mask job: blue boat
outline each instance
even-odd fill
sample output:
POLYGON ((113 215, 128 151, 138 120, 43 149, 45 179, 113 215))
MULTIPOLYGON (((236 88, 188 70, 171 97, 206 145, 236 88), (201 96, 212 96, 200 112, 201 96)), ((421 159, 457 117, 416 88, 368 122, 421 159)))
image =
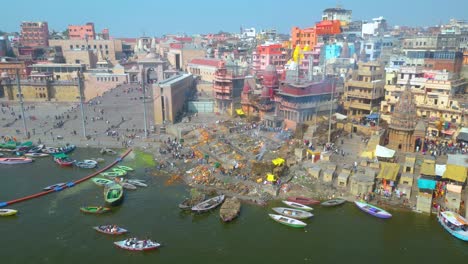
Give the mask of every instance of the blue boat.
POLYGON ((362 202, 355 201, 356 206, 362 210, 363 211, 373 216, 384 219, 387 219, 392 217, 392 215, 386 211, 378 207, 362 202))
POLYGON ((457 213, 449 211, 445 211, 443 212, 439 212, 437 217, 440 223, 450 234, 459 239, 464 241, 468 241, 468 221, 457 213))

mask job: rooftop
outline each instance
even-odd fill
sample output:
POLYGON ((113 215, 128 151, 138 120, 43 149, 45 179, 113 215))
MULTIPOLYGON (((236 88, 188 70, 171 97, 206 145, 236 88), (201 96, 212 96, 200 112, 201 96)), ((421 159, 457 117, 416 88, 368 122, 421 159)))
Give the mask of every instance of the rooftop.
POLYGON ((172 85, 172 84, 177 82, 192 75, 193 74, 180 74, 167 79, 160 82, 159 81, 159 86, 168 86, 172 85))

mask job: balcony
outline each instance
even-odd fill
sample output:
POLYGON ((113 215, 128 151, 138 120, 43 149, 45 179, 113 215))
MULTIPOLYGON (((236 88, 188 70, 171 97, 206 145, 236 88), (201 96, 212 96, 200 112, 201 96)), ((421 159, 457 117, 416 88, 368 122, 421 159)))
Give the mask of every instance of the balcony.
POLYGON ((352 86, 362 88, 369 88, 371 89, 378 86, 380 84, 376 83, 368 82, 353 80, 348 80, 346 83, 347 86, 352 86))
POLYGON ((346 109, 350 109, 350 108, 366 110, 371 111, 372 109, 371 104, 358 103, 356 102, 346 101, 345 103, 344 101, 344 106, 346 109))
POLYGON ((368 76, 381 75, 383 74, 383 71, 378 70, 374 70, 372 71, 367 68, 361 69, 363 68, 359 69, 358 68, 357 74, 360 75, 368 76))
POLYGON ((232 100, 231 96, 230 95, 216 94, 214 95, 215 99, 220 100, 232 100))
POLYGON ((345 93, 346 97, 351 97, 365 99, 372 99, 372 93, 368 93, 353 91, 349 91, 345 93))

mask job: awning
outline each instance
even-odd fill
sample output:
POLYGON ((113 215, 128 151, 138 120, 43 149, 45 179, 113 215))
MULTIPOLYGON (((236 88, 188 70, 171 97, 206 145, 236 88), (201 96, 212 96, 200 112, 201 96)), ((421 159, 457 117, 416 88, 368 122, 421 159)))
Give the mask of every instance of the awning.
POLYGON ((434 180, 424 179, 420 178, 419 180, 418 178, 418 188, 421 189, 426 189, 435 190, 436 186, 436 181, 434 180))
POLYGON ((467 129, 466 127, 461 129, 459 135, 458 134, 457 139, 463 141, 468 142, 468 127, 467 129))
POLYGON ((376 178, 394 181, 396 180, 400 168, 400 164, 384 162, 380 162, 381 168, 381 169, 377 177, 376 178))
POLYGON ((275 175, 274 175, 270 173, 268 173, 267 176, 267 181, 272 182, 276 181, 276 179, 275 175))
POLYGON ((392 158, 394 156, 395 152, 396 151, 379 145, 376 146, 375 155, 378 157, 388 158, 392 158))
POLYGON ((58 159, 62 159, 67 158, 69 157, 65 154, 63 153, 59 153, 57 154, 53 154, 54 157, 58 159))
POLYGON ((444 175, 446 169, 446 165, 444 165, 436 164, 435 167, 435 174, 438 176, 443 176, 443 173, 444 175))
POLYGON ((379 117, 379 113, 373 113, 368 115, 365 117, 368 119, 378 119, 379 117))
POLYGON ((431 163, 422 163, 421 165, 420 174, 426 175, 429 176, 436 176, 435 169, 435 164, 431 163))
POLYGON ((236 109, 236 112, 239 116, 244 115, 245 115, 245 114, 242 109, 236 109))
POLYGON ((449 191, 455 193, 461 193, 462 189, 462 186, 458 185, 451 184, 447 184, 446 187, 447 191, 449 191))
POLYGON ((347 116, 339 113, 335 113, 334 116, 335 116, 337 120, 343 120, 347 119, 347 116))
POLYGON ((374 158, 374 154, 373 151, 363 151, 360 156, 360 157, 365 158, 372 159, 374 158))
POLYGON ((446 168, 446 170, 443 176, 443 178, 452 180, 463 183, 466 181, 467 175, 467 168, 465 167, 456 165, 448 164, 446 168))
POLYGON ((272 163, 276 166, 280 166, 284 164, 285 160, 281 158, 277 158, 273 160, 272 159, 272 163))
POLYGON ((441 132, 444 134, 452 136, 455 132, 455 130, 442 130, 441 132))

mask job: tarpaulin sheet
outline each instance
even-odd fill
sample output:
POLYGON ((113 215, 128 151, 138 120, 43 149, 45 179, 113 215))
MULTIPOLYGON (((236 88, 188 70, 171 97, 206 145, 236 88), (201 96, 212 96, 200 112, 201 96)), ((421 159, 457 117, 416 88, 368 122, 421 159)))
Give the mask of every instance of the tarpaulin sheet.
POLYGON ((381 168, 381 169, 377 177, 377 178, 382 179, 393 181, 395 181, 397 177, 400 167, 400 165, 395 163, 380 162, 381 168))
POLYGON ((467 168, 465 167, 456 165, 448 164, 446 168, 446 170, 443 176, 443 178, 450 179, 459 182, 463 183, 466 181, 467 175, 467 168))
POLYGON ((421 189, 426 189, 435 190, 436 186, 436 182, 435 180, 425 179, 420 178, 419 180, 418 178, 418 188, 421 189))

